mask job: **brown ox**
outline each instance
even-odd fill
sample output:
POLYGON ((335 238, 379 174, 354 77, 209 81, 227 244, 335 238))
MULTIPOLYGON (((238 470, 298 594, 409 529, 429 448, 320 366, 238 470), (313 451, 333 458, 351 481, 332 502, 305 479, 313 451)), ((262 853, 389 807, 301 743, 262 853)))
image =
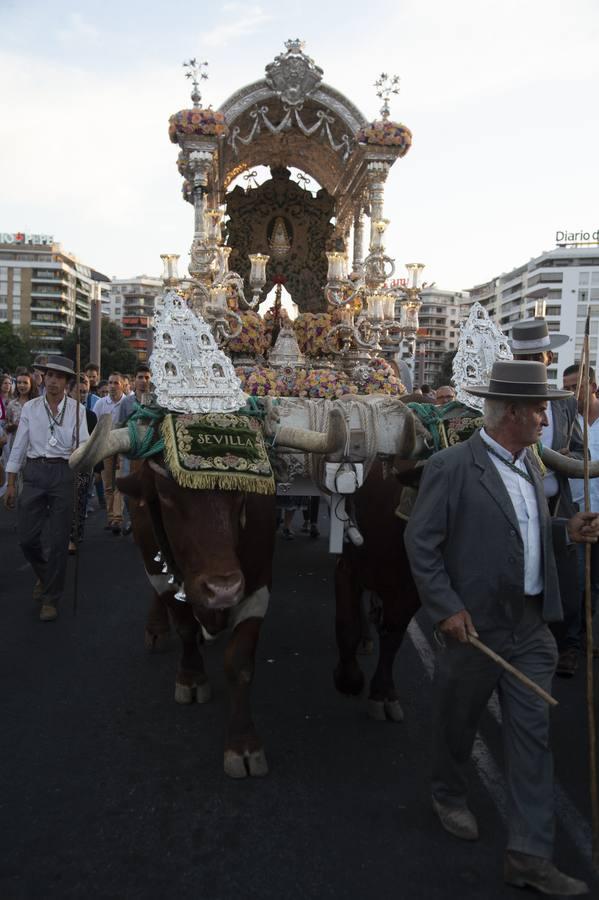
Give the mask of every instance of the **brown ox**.
MULTIPOLYGON (((211 698, 200 647, 202 640, 201 625, 209 635, 230 627, 231 633, 225 648, 225 668, 230 700, 230 715, 225 739, 224 772, 234 778, 268 774, 264 747, 251 719, 250 694, 257 643, 270 592, 275 528, 275 497, 233 491, 181 488, 171 476, 160 454, 138 465, 132 474, 119 479, 119 488, 132 499, 131 510, 135 540, 141 550, 147 574, 156 594, 154 608, 167 605, 182 643, 182 654, 176 678, 175 699, 179 703, 205 702, 211 698), (186 602, 175 599, 181 585, 185 588, 186 602)), ((72 468, 88 468, 104 457, 127 452, 131 446, 128 428, 111 430, 111 416, 102 416, 90 440, 71 456, 72 468)), ((335 417, 324 434, 288 428, 283 430, 287 445, 308 451, 327 453, 343 445, 345 434, 342 416, 335 417)))

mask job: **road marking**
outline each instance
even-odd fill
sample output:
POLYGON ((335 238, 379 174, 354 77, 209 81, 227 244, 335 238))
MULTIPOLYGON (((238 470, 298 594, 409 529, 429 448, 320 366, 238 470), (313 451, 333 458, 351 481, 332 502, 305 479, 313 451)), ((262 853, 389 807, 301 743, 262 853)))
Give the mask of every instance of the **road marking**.
MULTIPOLYGON (((556 807, 556 814, 574 845, 588 863, 592 863, 592 831, 590 825, 564 791, 556 779, 554 784, 556 807)), ((478 774, 494 802, 503 821, 506 822, 506 797, 503 777, 490 752, 483 738, 477 733, 472 754, 473 760, 478 774)), ((408 633, 413 644, 431 681, 434 671, 434 652, 419 625, 414 618, 408 628, 408 633)), ((498 724, 501 724, 501 712, 497 696, 493 694, 488 705, 489 711, 498 724)))

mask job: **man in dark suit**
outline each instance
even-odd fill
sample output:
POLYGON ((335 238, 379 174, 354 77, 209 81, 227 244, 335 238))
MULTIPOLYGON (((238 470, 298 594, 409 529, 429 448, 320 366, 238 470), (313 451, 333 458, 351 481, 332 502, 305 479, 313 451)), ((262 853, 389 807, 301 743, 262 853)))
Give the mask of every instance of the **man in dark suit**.
MULTIPOLYGON (((564 547, 556 554, 556 558, 564 616, 563 622, 552 628, 558 647, 559 655, 556 673, 564 678, 573 676, 578 666, 578 652, 568 637, 572 629, 569 625, 579 618, 580 587, 578 583, 577 555, 574 547, 564 547)), ((554 362, 554 351, 568 341, 568 336, 549 332, 546 320, 540 316, 530 320, 515 323, 512 330, 511 348, 515 359, 541 362, 548 368, 554 362)), ((551 401, 547 408, 548 425, 544 430, 542 441, 545 445, 558 452, 566 451, 572 456, 583 459, 583 444, 581 431, 577 416, 577 399, 572 395, 565 398, 551 401)), ((547 469, 543 482, 544 490, 552 515, 571 517, 578 508, 572 499, 571 488, 568 478, 547 469)))
POLYGON ((435 685, 432 795, 433 807, 446 831, 467 841, 479 838, 477 822, 467 805, 467 768, 478 722, 495 687, 501 703, 509 810, 509 836, 503 876, 508 884, 535 887, 543 892, 569 896, 588 892, 587 885, 560 872, 552 863, 554 832, 552 755, 549 746, 549 714, 545 703, 470 644, 469 635, 480 634, 482 640, 548 691, 557 661, 556 643, 546 623, 561 619, 562 613, 554 549, 570 542, 596 541, 599 534, 599 515, 579 513, 567 520, 550 517, 538 463, 529 448, 541 439, 548 401, 568 396, 567 392, 547 389, 546 367, 539 362, 495 362, 489 386, 469 387, 469 392, 485 398, 485 427, 465 442, 438 453, 426 463, 418 497, 405 534, 406 547, 421 601, 444 640, 438 656, 435 685))

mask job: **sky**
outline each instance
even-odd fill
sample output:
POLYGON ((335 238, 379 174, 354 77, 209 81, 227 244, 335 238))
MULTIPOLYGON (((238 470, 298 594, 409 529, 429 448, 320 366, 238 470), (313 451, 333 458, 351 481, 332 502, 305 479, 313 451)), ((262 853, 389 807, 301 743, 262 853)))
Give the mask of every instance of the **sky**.
POLYGON ((306 51, 324 71, 324 81, 345 94, 371 120, 381 106, 373 85, 381 70, 401 76, 401 91, 392 101, 391 115, 413 131, 413 148, 391 169, 386 188, 385 215, 391 220, 386 243, 401 276, 405 262, 425 262, 425 279, 447 290, 463 290, 501 274, 555 245, 555 232, 599 229, 599 178, 597 173, 599 53, 599 3, 595 0, 367 0, 318 0, 208 3, 204 0, 159 2, 0 0, 0 232, 49 232, 83 262, 113 277, 161 273, 160 253, 180 253, 180 272, 186 267, 193 230, 193 209, 182 200, 176 162, 178 148, 168 140, 168 115, 191 104, 182 62, 192 56, 209 61, 209 81, 202 84, 203 102, 217 107, 237 89, 259 78, 289 37, 306 40, 306 51))

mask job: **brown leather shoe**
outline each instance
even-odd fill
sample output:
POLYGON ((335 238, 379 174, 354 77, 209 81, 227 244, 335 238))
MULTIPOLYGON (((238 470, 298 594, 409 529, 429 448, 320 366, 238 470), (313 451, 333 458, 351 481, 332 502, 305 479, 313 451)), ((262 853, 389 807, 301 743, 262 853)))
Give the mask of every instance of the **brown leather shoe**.
POLYGON ((433 809, 437 815, 441 824, 445 830, 454 836, 463 840, 472 841, 478 840, 479 834, 477 822, 474 816, 466 806, 460 807, 449 806, 442 804, 433 796, 432 801, 433 809))
POLYGON ((39 617, 41 621, 54 621, 58 615, 56 607, 50 604, 43 604, 41 608, 39 617))
POLYGON ((559 656, 556 671, 556 675, 563 677, 572 677, 575 673, 578 667, 578 651, 574 648, 569 648, 559 653, 559 656))
POLYGON ((510 850, 506 852, 504 864, 504 881, 508 884, 522 888, 531 887, 545 894, 564 896, 575 896, 589 894, 589 889, 586 883, 566 875, 558 870, 550 860, 510 850))
POLYGON ((44 589, 43 585, 40 579, 37 579, 33 589, 32 597, 34 601, 39 601, 43 595, 44 589))

